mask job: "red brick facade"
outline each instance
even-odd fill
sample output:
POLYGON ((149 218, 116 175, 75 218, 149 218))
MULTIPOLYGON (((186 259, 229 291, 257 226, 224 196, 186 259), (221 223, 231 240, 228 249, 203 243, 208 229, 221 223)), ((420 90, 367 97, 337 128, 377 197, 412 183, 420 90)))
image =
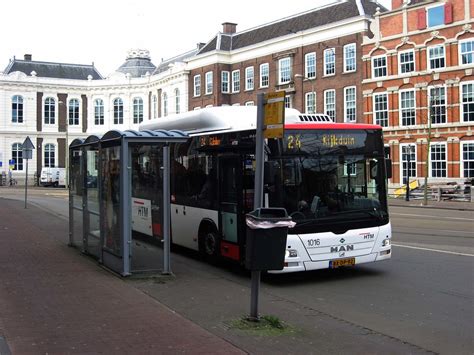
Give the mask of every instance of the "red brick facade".
POLYGON ((406 5, 400 0, 393 0, 393 11, 376 16, 371 26, 374 37, 364 39, 362 47, 363 71, 364 78, 362 85, 365 122, 384 125, 385 144, 389 147, 393 165, 393 177, 391 182, 395 185, 402 184, 407 170, 407 154, 413 158, 410 171, 419 179, 425 176, 429 122, 431 116, 431 150, 428 175, 431 182, 474 178, 474 61, 473 5, 472 0, 420 1, 406 5))
POLYGON ((298 47, 291 48, 264 56, 260 56, 247 60, 230 64, 217 63, 190 70, 189 83, 189 110, 206 107, 210 105, 214 106, 229 105, 244 105, 252 102, 256 104, 257 94, 261 92, 285 91, 291 106, 301 112, 305 112, 305 94, 314 91, 316 95, 316 112, 324 112, 325 108, 324 101, 324 90, 335 90, 335 116, 337 122, 344 122, 344 88, 351 87, 356 87, 356 122, 363 121, 361 81, 363 77, 361 53, 361 44, 364 33, 361 32, 346 36, 298 47), (356 50, 356 71, 344 71, 344 45, 355 43, 356 50), (279 59, 291 57, 291 79, 289 83, 279 86, 279 59), (335 54, 335 75, 324 75, 324 49, 334 48, 335 54), (306 53, 316 53, 316 77, 311 80, 305 79, 305 57, 306 53), (245 90, 245 72, 247 67, 253 67, 254 73, 254 90, 245 90), (269 67, 269 85, 265 87, 260 87, 260 66, 266 63, 269 67), (232 72, 240 70, 240 90, 232 93, 232 72), (229 75, 229 93, 223 93, 222 86, 222 71, 227 71, 229 75), (212 93, 206 94, 206 72, 213 72, 212 93), (200 74, 201 86, 200 95, 194 95, 194 77, 200 74))

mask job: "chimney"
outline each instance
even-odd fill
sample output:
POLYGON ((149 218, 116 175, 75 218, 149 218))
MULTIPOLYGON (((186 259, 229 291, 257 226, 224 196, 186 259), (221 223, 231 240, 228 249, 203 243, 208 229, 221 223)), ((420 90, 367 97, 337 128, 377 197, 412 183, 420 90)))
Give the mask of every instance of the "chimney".
POLYGON ((392 4, 392 8, 390 9, 395 10, 399 8, 402 7, 402 6, 404 2, 403 0, 392 0, 391 2, 392 4))
POLYGON ((27 61, 31 61, 32 59, 32 55, 30 54, 24 54, 24 60, 27 61))
POLYGON ((232 34, 236 33, 236 29, 237 25, 236 23, 227 22, 223 22, 225 23, 222 23, 223 29, 223 33, 226 34, 232 34))

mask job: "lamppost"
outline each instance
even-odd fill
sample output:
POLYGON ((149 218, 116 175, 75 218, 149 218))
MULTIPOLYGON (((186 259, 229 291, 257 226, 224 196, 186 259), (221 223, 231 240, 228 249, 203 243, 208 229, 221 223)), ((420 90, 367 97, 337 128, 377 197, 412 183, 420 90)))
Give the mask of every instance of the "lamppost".
MULTIPOLYGON (((69 158, 68 137, 69 116, 69 113, 67 109, 67 104, 66 106, 65 129, 65 172, 66 188, 70 187, 69 186, 69 182, 68 178, 69 176, 68 172, 69 158)), ((62 101, 58 101, 59 105, 64 104, 66 104, 62 101)), ((59 116, 59 109, 58 111, 58 118, 59 116)))
POLYGON ((438 91, 439 86, 434 86, 427 89, 428 107, 427 118, 428 122, 427 123, 428 127, 427 140, 427 148, 425 169, 424 180, 424 194, 423 205, 427 206, 428 202, 428 181, 430 158, 431 132, 432 121, 435 115, 435 109, 434 104, 438 98, 437 98, 439 94, 438 91), (432 96, 430 92, 432 90, 433 94, 432 96))
POLYGON ((310 81, 311 85, 311 93, 313 96, 312 108, 312 112, 310 113, 316 113, 316 100, 314 88, 314 79, 316 78, 309 78, 301 74, 295 74, 294 77, 296 78, 300 78, 304 81, 310 81))

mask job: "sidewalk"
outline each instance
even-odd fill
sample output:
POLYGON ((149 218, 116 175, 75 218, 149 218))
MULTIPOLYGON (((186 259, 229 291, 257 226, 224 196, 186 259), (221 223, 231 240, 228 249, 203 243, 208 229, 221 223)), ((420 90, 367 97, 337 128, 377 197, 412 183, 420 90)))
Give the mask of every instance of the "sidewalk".
POLYGON ((244 352, 177 314, 152 298, 102 269, 94 261, 83 257, 75 250, 66 246, 67 223, 31 205, 25 210, 21 201, 0 199, 0 273, 1 277, 0 298, 0 346, 3 355, 7 346, 12 354, 79 353, 168 353, 239 354, 244 352))

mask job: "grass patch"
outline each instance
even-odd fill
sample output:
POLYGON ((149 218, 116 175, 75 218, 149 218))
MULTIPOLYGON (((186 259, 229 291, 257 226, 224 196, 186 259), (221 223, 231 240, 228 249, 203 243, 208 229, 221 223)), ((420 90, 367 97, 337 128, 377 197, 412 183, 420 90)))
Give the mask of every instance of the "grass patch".
POLYGON ((278 317, 270 315, 261 316, 259 321, 252 321, 245 317, 231 322, 230 327, 232 329, 236 329, 244 331, 250 333, 254 335, 271 336, 275 336, 293 333, 295 332, 295 329, 279 319, 278 317))

